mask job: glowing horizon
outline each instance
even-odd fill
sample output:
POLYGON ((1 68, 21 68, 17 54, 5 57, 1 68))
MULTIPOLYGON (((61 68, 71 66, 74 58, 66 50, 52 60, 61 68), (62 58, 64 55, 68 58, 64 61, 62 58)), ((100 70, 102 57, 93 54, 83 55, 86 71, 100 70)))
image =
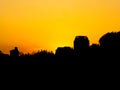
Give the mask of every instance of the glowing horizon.
POLYGON ((108 32, 116 31, 120 31, 120 0, 0 0, 0 48, 3 52, 8 53, 11 48, 12 50, 15 46, 19 47, 20 51, 23 52, 31 52, 35 50, 45 49, 55 51, 56 48, 59 47, 65 46, 69 46, 73 47, 73 41, 76 35, 83 35, 88 36, 89 39, 91 43, 98 43, 99 38, 104 34, 108 32))

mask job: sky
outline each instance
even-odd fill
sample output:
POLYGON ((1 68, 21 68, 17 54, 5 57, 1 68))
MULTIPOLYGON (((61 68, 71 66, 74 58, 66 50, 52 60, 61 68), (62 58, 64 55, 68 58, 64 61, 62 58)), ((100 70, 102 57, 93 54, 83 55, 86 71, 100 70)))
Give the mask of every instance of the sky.
POLYGON ((89 36, 88 37, 91 43, 98 43, 100 37, 107 32, 118 31, 120 30, 120 0, 0 0, 0 50, 1 50, 6 53, 9 53, 9 50, 13 49, 16 45, 20 50, 20 51, 25 53, 32 52, 38 50, 42 50, 55 51, 57 47, 59 47, 68 46, 73 47, 73 43, 75 36, 81 35, 85 36, 89 36))

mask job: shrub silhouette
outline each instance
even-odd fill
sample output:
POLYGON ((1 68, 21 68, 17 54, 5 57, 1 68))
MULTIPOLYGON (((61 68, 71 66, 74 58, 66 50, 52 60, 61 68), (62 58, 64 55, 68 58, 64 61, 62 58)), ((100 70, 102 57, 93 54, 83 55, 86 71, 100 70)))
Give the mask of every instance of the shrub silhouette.
POLYGON ((9 57, 10 59, 9 55, 5 54, 1 51, 0 54, 0 65, 3 64, 7 64, 9 61, 9 57))
POLYGON ((45 50, 40 50, 42 51, 38 51, 38 52, 33 54, 34 63, 37 63, 35 64, 40 63, 45 63, 50 64, 54 62, 54 53, 53 52, 49 52, 45 50))

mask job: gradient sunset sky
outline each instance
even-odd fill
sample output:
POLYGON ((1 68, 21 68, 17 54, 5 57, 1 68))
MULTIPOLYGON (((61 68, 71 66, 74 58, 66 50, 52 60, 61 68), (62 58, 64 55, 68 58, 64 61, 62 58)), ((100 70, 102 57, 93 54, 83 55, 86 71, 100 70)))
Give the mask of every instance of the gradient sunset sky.
POLYGON ((0 48, 3 52, 8 53, 11 48, 12 50, 15 46, 19 47, 20 51, 25 52, 25 53, 34 51, 42 49, 45 49, 55 51, 56 48, 60 46, 69 46, 73 47, 73 41, 76 35, 87 35, 91 43, 98 43, 99 38, 104 34, 108 32, 115 31, 119 31, 120 29, 120 0, 0 0, 0 48))

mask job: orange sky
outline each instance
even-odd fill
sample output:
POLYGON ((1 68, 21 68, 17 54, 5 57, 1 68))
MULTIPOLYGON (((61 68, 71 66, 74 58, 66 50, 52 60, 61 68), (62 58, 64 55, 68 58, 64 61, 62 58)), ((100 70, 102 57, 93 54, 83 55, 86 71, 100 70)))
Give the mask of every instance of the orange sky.
POLYGON ((119 31, 120 29, 120 0, 0 0, 0 48, 3 52, 8 53, 10 49, 14 48, 15 46, 19 46, 20 51, 25 52, 30 52, 36 50, 45 49, 55 51, 56 48, 60 46, 73 46, 73 41, 76 35, 87 35, 92 43, 97 43, 99 39, 104 33, 114 31, 119 31))

